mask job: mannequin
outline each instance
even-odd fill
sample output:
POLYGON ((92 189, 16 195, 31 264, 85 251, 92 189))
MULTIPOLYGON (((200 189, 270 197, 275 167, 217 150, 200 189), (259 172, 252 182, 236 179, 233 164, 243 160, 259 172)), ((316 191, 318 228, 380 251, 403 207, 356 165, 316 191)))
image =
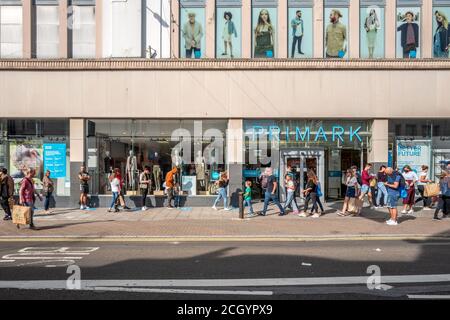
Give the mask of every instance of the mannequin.
POLYGON ((137 171, 137 159, 135 155, 133 150, 129 150, 129 156, 127 157, 126 168, 126 172, 128 179, 128 184, 131 189, 131 190, 135 190, 136 183, 135 174, 137 171))
POLYGON ((176 149, 175 148, 172 152, 172 165, 178 167, 180 167, 182 164, 182 157, 180 155, 180 150, 176 149))
POLYGON ((161 187, 161 169, 159 163, 159 156, 157 152, 154 153, 153 168, 153 175, 155 183, 155 191, 160 191, 161 187))
POLYGON ((105 173, 104 177, 106 189, 108 191, 110 191, 110 186, 109 179, 113 170, 113 160, 110 154, 110 151, 105 151, 104 166, 104 173, 105 173))
POLYGON ((206 187, 205 186, 205 179, 206 173, 205 159, 202 154, 202 151, 198 151, 197 154, 195 161, 195 166, 196 176, 197 182, 198 180, 201 187, 202 188, 206 187))

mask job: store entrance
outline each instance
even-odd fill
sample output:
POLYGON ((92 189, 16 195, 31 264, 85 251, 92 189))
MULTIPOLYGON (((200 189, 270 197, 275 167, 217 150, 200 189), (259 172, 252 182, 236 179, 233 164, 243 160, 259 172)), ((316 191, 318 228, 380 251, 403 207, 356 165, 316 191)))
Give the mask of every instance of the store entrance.
POLYGON ((295 173, 296 184, 298 185, 296 196, 300 197, 307 183, 307 173, 310 169, 317 175, 322 186, 322 190, 323 190, 325 174, 325 153, 324 149, 285 149, 280 151, 280 197, 282 201, 286 201, 286 190, 283 182, 288 166, 290 166, 295 173))

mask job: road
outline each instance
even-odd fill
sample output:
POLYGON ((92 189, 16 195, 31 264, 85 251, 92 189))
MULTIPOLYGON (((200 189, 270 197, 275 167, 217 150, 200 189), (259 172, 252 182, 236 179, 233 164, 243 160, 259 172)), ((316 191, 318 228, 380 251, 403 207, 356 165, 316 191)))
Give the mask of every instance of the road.
POLYGON ((361 241, 342 241, 335 240, 311 242, 273 241, 252 241, 230 242, 223 241, 189 242, 141 242, 25 241, 15 242, 2 242, 0 248, 0 299, 31 299, 36 298, 57 299, 258 299, 393 299, 428 298, 423 295, 446 298, 450 293, 450 241, 375 240, 361 241), (82 290, 67 290, 76 288, 79 283, 82 290), (82 283, 77 282, 79 274, 82 283))

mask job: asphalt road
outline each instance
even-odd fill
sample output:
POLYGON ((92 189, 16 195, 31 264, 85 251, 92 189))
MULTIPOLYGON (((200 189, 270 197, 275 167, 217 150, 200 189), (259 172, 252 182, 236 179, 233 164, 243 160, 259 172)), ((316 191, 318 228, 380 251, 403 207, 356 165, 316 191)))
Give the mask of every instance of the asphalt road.
POLYGON ((450 242, 390 241, 373 240, 369 241, 270 242, 164 242, 18 242, 2 242, 0 246, 0 299, 212 299, 393 299, 428 298, 421 295, 445 296, 450 294, 450 242), (81 281, 81 290, 67 290, 77 288, 79 274, 81 281))

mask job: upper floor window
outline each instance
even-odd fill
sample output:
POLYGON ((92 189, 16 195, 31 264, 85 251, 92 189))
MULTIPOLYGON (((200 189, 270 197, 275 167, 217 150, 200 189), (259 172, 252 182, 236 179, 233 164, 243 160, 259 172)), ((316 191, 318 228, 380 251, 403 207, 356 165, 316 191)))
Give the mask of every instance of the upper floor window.
POLYGON ((324 56, 327 58, 348 58, 349 54, 349 43, 348 39, 349 35, 349 0, 325 0, 324 20, 324 56))
POLYGON ((242 58, 242 8, 241 10, 242 0, 216 0, 216 58, 242 58))
POLYGON ((253 0, 252 3, 252 40, 253 58, 274 58, 277 54, 276 47, 277 49, 278 15, 277 1, 253 0))
POLYGON ((433 41, 432 45, 434 58, 449 58, 450 34, 449 29, 450 7, 450 0, 434 0, 433 3, 434 4, 433 11, 433 41))
POLYGON ((206 40, 205 33, 205 24, 206 20, 205 15, 205 0, 180 0, 180 54, 181 58, 195 58, 197 59, 205 57, 206 40))
POLYGON ((36 10, 36 58, 59 58, 59 50, 60 40, 59 31, 60 25, 58 0, 35 0, 36 10))
POLYGON ((287 27, 288 33, 288 53, 290 58, 313 58, 313 7, 314 3, 313 1, 297 0, 290 0, 288 3, 288 23, 287 27))
POLYGON ((361 0, 360 5, 360 57, 365 59, 384 58, 385 54, 385 0, 374 1, 372 0, 361 0))
POLYGON ((21 1, 10 1, 0 0, 0 58, 23 58, 23 35, 22 10, 21 1))
POLYGON ((396 17, 397 29, 396 54, 397 58, 419 58, 421 55, 421 0, 397 0, 397 13, 396 17))
POLYGON ((95 0, 71 0, 70 6, 68 10, 68 26, 69 46, 72 58, 94 58, 96 54, 96 35, 95 0))

